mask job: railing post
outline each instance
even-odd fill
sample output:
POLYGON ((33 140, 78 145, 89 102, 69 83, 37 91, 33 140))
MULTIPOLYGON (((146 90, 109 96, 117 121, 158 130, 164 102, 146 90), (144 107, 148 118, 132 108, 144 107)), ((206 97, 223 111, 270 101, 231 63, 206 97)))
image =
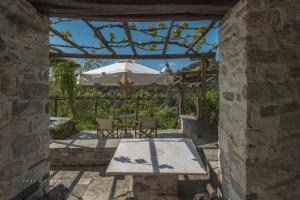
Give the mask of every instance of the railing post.
POLYGON ((57 98, 55 96, 54 100, 55 112, 55 117, 57 117, 57 98))
POLYGON ((201 118, 200 116, 202 131, 200 132, 205 133, 208 127, 207 124, 208 123, 207 119, 206 104, 206 96, 207 90, 206 75, 206 71, 208 66, 207 61, 208 60, 202 59, 201 60, 201 91, 202 109, 201 118))
POLYGON ((95 121, 96 123, 97 115, 97 107, 98 97, 96 95, 95 100, 95 121))
POLYGON ((135 118, 137 122, 139 118, 139 97, 137 97, 136 100, 136 115, 135 118))

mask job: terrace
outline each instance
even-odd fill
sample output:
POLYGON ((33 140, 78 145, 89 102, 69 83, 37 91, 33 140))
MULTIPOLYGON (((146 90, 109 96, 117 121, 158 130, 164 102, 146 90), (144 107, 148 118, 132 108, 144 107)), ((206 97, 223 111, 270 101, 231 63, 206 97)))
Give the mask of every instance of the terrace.
MULTIPOLYGON (((102 81, 100 75, 104 73, 93 70, 80 72, 78 81, 96 89, 95 96, 79 96, 73 97, 72 105, 68 105, 69 97, 50 96, 49 109, 50 116, 56 116, 49 119, 54 122, 49 132, 53 138, 50 148, 50 158, 51 168, 75 168, 107 166, 116 158, 115 152, 124 138, 141 138, 140 133, 147 134, 152 130, 152 134, 142 137, 169 138, 192 138, 195 145, 210 144, 214 146, 214 158, 217 158, 217 135, 208 130, 201 130, 196 123, 206 124, 204 116, 207 116, 204 108, 206 91, 211 81, 217 82, 217 69, 208 69, 208 60, 213 60, 218 44, 211 44, 204 39, 210 31, 218 28, 217 20, 207 21, 194 21, 192 25, 188 22, 175 21, 167 22, 157 22, 148 22, 148 28, 143 23, 127 22, 117 22, 107 23, 84 20, 58 19, 52 19, 50 39, 50 56, 55 59, 62 57, 83 58, 104 58, 167 59, 184 57, 198 59, 192 64, 201 69, 196 71, 184 71, 165 75, 172 76, 172 81, 162 82, 160 77, 159 84, 166 83, 167 87, 153 85, 156 74, 152 76, 151 83, 147 78, 148 74, 140 73, 147 68, 132 61, 120 61, 102 68, 108 71, 102 81), (65 31, 57 31, 55 27, 67 27, 67 23, 74 23, 91 31, 99 42, 101 46, 87 46, 83 40, 79 46, 74 39, 78 34, 76 29, 65 31), (110 71, 115 71, 114 67, 120 68, 124 63, 131 69, 130 73, 126 72, 125 78, 129 77, 130 87, 126 88, 125 97, 112 92, 107 86, 117 86, 123 78, 116 79, 116 75, 112 76, 111 80, 107 80, 110 71), (198 99, 196 104, 190 110, 195 113, 196 117, 183 115, 185 111, 185 96, 189 94, 190 99, 198 99), (160 116, 155 112, 162 108, 161 104, 167 106, 175 112, 171 117, 160 116), (104 130, 109 137, 99 134, 103 125, 109 118, 113 120, 115 125, 110 131, 104 130), (143 130, 139 129, 137 123, 141 123, 149 117, 156 120, 156 124, 143 130), (143 90, 148 83, 154 89, 148 97, 135 96, 139 91, 143 90), (76 111, 72 114, 73 118, 58 118, 62 116, 68 116, 68 107, 76 107, 76 111), (129 47, 132 54, 119 54, 120 49, 129 47), (84 125, 95 130, 85 130, 80 128, 79 133, 74 134, 75 130, 84 125), (122 29, 126 36, 119 40, 118 29, 122 29), (63 134, 59 134, 58 126, 65 127, 71 130, 61 130, 63 134), (62 39, 66 44, 52 44, 62 39), (119 97, 105 96, 105 90, 111 95, 116 95, 119 97), (67 53, 76 49, 83 53, 67 53), (110 54, 101 54, 103 50, 107 50, 110 54), (208 53, 200 53, 204 49, 208 49, 208 53), (143 40, 139 41, 135 38, 141 38, 141 32, 143 40), (163 93, 155 93, 159 88, 163 93), (158 96, 167 92, 168 96, 158 96), (174 54, 174 50, 182 53, 174 54), (139 73, 135 77, 134 70, 139 73), (93 80, 91 75, 98 78, 93 80), (176 35, 179 30, 182 34, 176 35), (89 85, 99 83, 95 86, 89 85), (136 67, 141 67, 137 71, 136 67), (153 106, 148 108, 148 104, 153 106)), ((206 171, 204 175, 186 174, 182 170, 179 174, 180 182, 176 196, 183 198, 193 198, 197 193, 204 194, 206 185, 211 181, 206 171), (190 178, 194 180, 194 185, 190 190, 186 185, 190 184, 190 178), (186 180, 185 176, 191 176, 186 180)), ((133 190, 135 175, 128 171, 126 176, 130 180, 125 184, 127 188, 125 192, 138 199, 139 192, 133 190)), ((216 164, 218 160, 213 160, 215 178, 220 174, 216 164)), ((89 190, 89 186, 85 186, 86 190, 81 195, 77 194, 77 198, 88 198, 83 195, 89 190)), ((200 146, 198 150, 203 155, 201 161, 206 159, 205 153, 200 146)), ((145 196, 153 196, 158 193, 156 189, 145 196)), ((51 85, 55 85, 57 77, 52 77, 51 85)), ((208 170, 212 168, 211 163, 207 161, 206 166, 208 170)), ((76 186, 68 191, 68 197, 75 190, 76 186)), ((170 73, 170 67, 166 64, 165 69, 170 73)), ((103 183, 100 176, 99 186, 103 183)), ((88 33, 84 39, 88 41, 88 33)), ((107 189, 112 196, 113 191, 107 189)))
MULTIPOLYGON (((126 2, 115 0, 98 2, 90 0, 74 1, 3 0, 0 4, 0 156, 0 199, 146 199, 297 199, 299 195, 299 155, 299 122, 300 115, 299 78, 299 4, 297 0, 278 1, 264 0, 162 1, 152 0, 144 2, 136 1, 126 2), (64 81, 75 83, 74 72, 74 63, 70 59, 109 59, 152 60, 191 59, 199 70, 174 73, 174 82, 171 88, 156 88, 152 85, 154 91, 162 89, 164 96, 150 95, 144 98, 127 89, 134 84, 126 73, 119 83, 125 95, 106 96, 98 85, 93 95, 74 95, 74 91, 65 88, 66 96, 49 95, 52 86, 53 76, 65 71, 64 81), (220 97, 219 110, 214 116, 220 117, 215 131, 209 126, 210 113, 207 109, 210 85, 215 83, 219 86, 218 93, 220 97), (116 137, 97 137, 98 118, 119 120, 117 128, 121 134, 116 137), (157 119, 157 134, 142 138, 136 137, 136 131, 141 133, 142 121, 149 117, 157 119), (150 106, 146 108, 143 104, 158 106, 167 105, 176 113, 171 117, 159 115, 158 109, 150 106), (219 42, 211 43, 206 40, 214 29, 220 30, 219 42), (75 22, 78 32, 63 30, 59 25, 75 22), (59 132, 49 134, 49 127, 65 126, 69 129, 63 134, 59 132), (210 68, 218 53, 220 62, 219 72, 210 68), (49 66, 54 62, 58 67, 49 74, 49 66), (112 31, 121 28, 124 39, 112 31), (149 35, 143 40, 138 39, 140 33, 149 35), (94 42, 84 43, 88 37, 93 37, 94 42), (152 23, 145 30, 142 23, 152 23), (194 95, 192 104, 188 100, 189 95, 194 95), (182 35, 187 30, 194 33, 182 35), (61 119, 49 117, 66 117, 61 119), (129 124, 129 116, 133 122, 129 124), (121 52, 120 48, 128 49, 121 52)), ((94 79, 80 72, 87 82, 94 79)), ((87 91, 79 87, 80 92, 87 91)))

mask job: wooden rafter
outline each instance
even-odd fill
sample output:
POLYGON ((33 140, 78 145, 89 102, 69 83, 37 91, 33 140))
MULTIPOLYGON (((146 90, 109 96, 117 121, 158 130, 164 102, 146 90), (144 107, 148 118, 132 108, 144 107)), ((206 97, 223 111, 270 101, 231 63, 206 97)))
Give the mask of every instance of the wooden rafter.
MULTIPOLYGON (((163 44, 163 42, 161 41, 148 41, 150 42, 145 42, 143 45, 137 42, 132 42, 132 43, 135 47, 136 48, 146 49, 142 47, 152 44, 163 44)), ((129 44, 123 44, 128 42, 123 42, 119 41, 117 42, 107 42, 108 45, 110 45, 110 47, 121 48, 129 47, 131 45, 129 44)), ((175 41, 169 41, 168 44, 171 44, 179 46, 186 48, 190 47, 189 46, 185 44, 180 43, 175 41)), ((100 50, 106 47, 98 47, 88 46, 82 45, 84 46, 79 46, 86 49, 91 49, 100 50)), ((68 45, 55 44, 51 44, 51 46, 58 47, 75 48, 75 47, 68 45)), ((193 53, 197 53, 196 51, 192 50, 193 53)), ((155 49, 158 50, 164 50, 162 49, 155 49)))
POLYGON ((210 59, 214 58, 215 54, 213 53, 203 53, 183 54, 164 54, 166 55, 158 54, 153 54, 133 55, 117 54, 113 55, 97 54, 85 54, 65 53, 50 53, 50 57, 56 57, 75 58, 84 58, 103 59, 167 59, 186 58, 191 58, 206 59, 210 59))
MULTIPOLYGON (((106 48, 104 47, 97 47, 89 46, 81 45, 80 47, 84 48, 84 49, 99 50, 106 48)), ((61 44, 50 44, 50 47, 56 47, 71 48, 75 48, 73 46, 61 44)))
POLYGON ((211 22, 207 27, 204 32, 200 35, 199 36, 190 46, 186 52, 184 53, 188 54, 192 49, 193 51, 193 49, 196 45, 197 44, 202 40, 205 36, 214 26, 217 22, 217 20, 212 20, 211 22))
POLYGON ((162 54, 165 55, 167 50, 170 37, 172 30, 172 26, 173 28, 174 21, 172 21, 168 30, 166 37, 164 41, 164 45, 162 54))
POLYGON ((216 44, 209 49, 208 52, 209 53, 213 52, 215 50, 218 48, 219 48, 219 43, 216 44))
POLYGON ((76 44, 76 43, 65 37, 58 31, 52 27, 50 25, 49 29, 52 33, 59 37, 66 42, 75 48, 76 48, 82 52, 82 53, 87 54, 89 53, 83 48, 76 44))
MULTIPOLYGON (((205 30, 200 32, 199 36, 190 44, 187 43, 187 38, 179 37, 179 39, 175 40, 171 37, 174 27, 178 27, 182 26, 174 23, 176 22, 172 20, 169 26, 158 26, 157 28, 153 26, 147 29, 141 29, 136 27, 136 25, 129 26, 129 22, 122 22, 114 24, 99 26, 94 25, 87 20, 83 19, 81 20, 93 31, 94 35, 99 41, 101 45, 97 47, 81 45, 81 46, 72 41, 56 30, 52 27, 50 27, 50 31, 64 40, 68 43, 68 45, 56 44, 50 44, 50 48, 54 51, 50 53, 51 57, 85 58, 108 59, 172 59, 181 58, 204 59, 210 59, 214 58, 215 54, 213 51, 219 46, 217 45, 213 46, 207 53, 199 53, 193 48, 199 43, 200 43, 210 30, 214 27, 218 20, 212 20, 205 30), (112 28, 109 26, 117 27, 123 29, 128 39, 124 39, 116 41, 111 37, 111 40, 107 40, 102 33, 102 28, 112 28), (133 30, 151 35, 154 39, 160 38, 160 40, 144 41, 137 42, 133 40, 132 33, 133 30), (187 50, 180 54, 167 54, 168 46, 171 45, 175 45, 186 48, 187 50), (77 48, 85 54, 73 53, 67 53, 63 51, 59 51, 59 47, 77 48), (131 47, 132 54, 124 55, 117 54, 114 48, 126 48, 131 47), (102 49, 106 49, 112 54, 107 54, 101 55, 96 53, 90 54, 86 51, 90 49, 100 50, 102 49), (155 53, 151 54, 144 54, 140 55, 137 53, 137 49, 152 51, 161 51, 161 55, 155 53), (166 34, 157 35, 157 31, 160 30, 166 30, 166 34), (158 44, 161 47, 156 48, 158 44)), ((190 29, 199 31, 197 27, 186 27, 190 29)))
POLYGON ((151 21, 158 20, 170 20, 174 19, 181 20, 185 20, 221 18, 227 11, 231 9, 238 0, 181 0, 146 0, 148 1, 134 0, 127 1, 121 0, 103 0, 99 1, 91 0, 27 0, 40 12, 52 17, 75 18, 82 18, 91 20, 124 21, 134 21, 147 20, 151 21))
POLYGON ((114 56, 116 53, 107 43, 103 35, 100 30, 99 30, 88 21, 87 20, 83 20, 91 29, 94 33, 97 38, 99 39, 101 44, 103 44, 103 46, 109 50, 114 56))
POLYGON ((56 52, 59 53, 64 53, 61 49, 51 46, 50 45, 50 49, 51 49, 56 52))
POLYGON ((128 43, 129 43, 134 55, 137 55, 137 52, 133 43, 132 37, 130 32, 128 22, 125 22, 123 23, 124 29, 128 39, 128 43))

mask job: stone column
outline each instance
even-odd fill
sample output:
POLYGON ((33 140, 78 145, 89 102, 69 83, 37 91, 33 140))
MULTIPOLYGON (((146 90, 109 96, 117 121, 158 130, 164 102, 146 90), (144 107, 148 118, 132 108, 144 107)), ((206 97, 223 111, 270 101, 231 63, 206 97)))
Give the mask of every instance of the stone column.
POLYGON ((134 199, 139 200, 147 199, 150 200, 156 200, 160 199, 169 200, 178 200, 178 175, 170 175, 164 174, 166 175, 133 175, 133 191, 134 199))
POLYGON ((300 182, 300 70, 300 4, 298 0, 241 0, 234 8, 226 14, 221 23, 220 38, 220 70, 219 74, 220 92, 219 138, 221 154, 221 163, 223 186, 224 198, 237 200, 244 199, 252 200, 273 199, 300 199, 300 182))
POLYGON ((1 0, 0 3, 0 108, 0 199, 4 200, 16 197, 19 199, 31 198, 41 196, 46 188, 49 171, 49 163, 48 159, 49 145, 49 139, 48 90, 48 18, 40 15, 27 1, 21 0, 1 0))

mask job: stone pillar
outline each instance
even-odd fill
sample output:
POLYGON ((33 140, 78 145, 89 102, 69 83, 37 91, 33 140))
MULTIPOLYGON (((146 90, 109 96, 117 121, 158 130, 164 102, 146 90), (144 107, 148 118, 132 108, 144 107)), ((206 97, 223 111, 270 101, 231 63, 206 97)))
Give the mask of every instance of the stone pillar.
POLYGON ((298 0, 241 0, 232 10, 228 12, 221 22, 220 39, 220 101, 219 134, 221 164, 224 198, 237 200, 244 199, 252 200, 273 199, 300 199, 300 193, 299 187, 300 183, 300 70, 300 4, 298 0))
POLYGON ((174 174, 169 174, 171 175, 164 174, 166 175, 133 175, 133 191, 134 199, 139 200, 145 200, 143 199, 152 200, 156 200, 160 199, 169 200, 178 200, 178 175, 174 174))
POLYGON ((21 0, 1 0, 0 3, 0 108, 0 199, 4 200, 16 197, 24 200, 26 196, 36 197, 41 196, 46 188, 48 175, 50 170, 48 158, 49 152, 49 137, 48 92, 48 18, 40 15, 37 12, 27 1, 21 0))

